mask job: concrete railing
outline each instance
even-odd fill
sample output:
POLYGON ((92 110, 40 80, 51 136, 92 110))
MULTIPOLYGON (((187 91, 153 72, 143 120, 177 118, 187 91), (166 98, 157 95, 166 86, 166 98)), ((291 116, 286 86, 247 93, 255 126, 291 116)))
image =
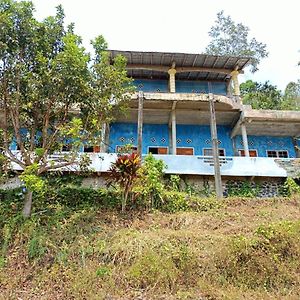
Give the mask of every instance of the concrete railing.
MULTIPOLYGON (((281 177, 287 177, 287 173, 286 168, 283 167, 282 161, 289 162, 295 161, 297 159, 280 159, 278 164, 278 159, 259 157, 220 157, 220 161, 221 175, 226 176, 246 176, 281 177)), ((163 160, 167 166, 165 173, 170 174, 204 175, 214 175, 214 169, 212 157, 202 156, 178 155, 154 155, 155 158, 163 160)), ((90 167, 96 172, 107 172, 111 165, 111 163, 115 161, 117 157, 117 153, 87 153, 91 159, 91 163, 90 167)), ((78 166, 69 166, 68 168, 63 170, 73 171, 78 170, 78 166)), ((14 163, 13 168, 17 171, 22 169, 14 163)))

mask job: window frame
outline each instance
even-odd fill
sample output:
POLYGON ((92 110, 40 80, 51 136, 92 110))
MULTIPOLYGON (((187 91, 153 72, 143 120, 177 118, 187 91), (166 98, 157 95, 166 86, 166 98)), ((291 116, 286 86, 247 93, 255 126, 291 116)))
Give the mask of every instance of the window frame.
POLYGON ((147 149, 147 154, 151 153, 149 152, 150 148, 157 148, 155 149, 163 148, 167 150, 167 153, 165 154, 152 154, 155 155, 168 155, 169 153, 169 147, 167 146, 148 146, 147 149))
MULTIPOLYGON (((258 157, 258 150, 256 149, 249 149, 249 153, 251 151, 255 151, 256 155, 255 157, 258 157)), ((238 149, 239 157, 246 157, 241 155, 239 154, 241 154, 240 151, 246 151, 243 149, 238 149)))
POLYGON ((183 147, 176 147, 176 155, 185 155, 183 154, 177 154, 177 149, 192 149, 193 153, 192 155, 188 155, 190 156, 194 156, 195 154, 195 147, 185 147, 181 146, 183 147))
MULTIPOLYGON (((219 152, 219 157, 226 157, 226 149, 224 148, 218 148, 219 152), (220 155, 220 150, 222 150, 224 154, 225 155, 220 155)), ((202 155, 205 156, 209 157, 213 157, 213 152, 212 155, 205 155, 205 150, 209 150, 213 151, 213 148, 202 148, 202 155)))
POLYGON ((269 158, 289 158, 289 151, 287 150, 266 150, 266 157, 269 158), (279 157, 278 154, 280 152, 286 152, 287 156, 288 157, 279 157), (275 152, 276 152, 276 157, 272 157, 268 156, 268 152, 272 152, 270 151, 275 152))

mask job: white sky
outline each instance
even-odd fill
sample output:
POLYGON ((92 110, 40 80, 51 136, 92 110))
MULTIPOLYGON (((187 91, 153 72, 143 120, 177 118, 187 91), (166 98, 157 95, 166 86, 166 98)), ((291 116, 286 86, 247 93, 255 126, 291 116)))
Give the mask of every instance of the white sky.
POLYGON ((259 66, 259 70, 255 74, 247 73, 241 77, 241 81, 248 79, 263 82, 267 80, 283 90, 288 82, 300 79, 300 67, 297 67, 297 63, 300 59, 300 40, 299 36, 300 28, 300 0, 253 0, 249 1, 237 0, 148 0, 76 0, 32 0, 36 8, 36 15, 38 19, 55 14, 55 8, 58 4, 62 4, 66 15, 66 23, 75 22, 75 32, 82 36, 85 47, 89 47, 89 41, 101 33, 108 42, 110 49, 123 50, 156 51, 196 53, 202 53, 209 42, 208 32, 216 19, 217 12, 224 10, 226 15, 230 15, 235 22, 241 22, 250 28, 250 37, 255 37, 258 41, 266 43, 269 53, 269 57, 263 60, 259 66))

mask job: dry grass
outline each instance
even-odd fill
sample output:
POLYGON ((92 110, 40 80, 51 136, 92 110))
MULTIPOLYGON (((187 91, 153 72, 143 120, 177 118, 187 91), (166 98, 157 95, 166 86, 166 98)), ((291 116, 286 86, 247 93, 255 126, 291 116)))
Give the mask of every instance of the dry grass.
MULTIPOLYGON (((6 261, 0 269, 0 299, 162 299, 300 299, 300 264, 288 254, 285 261, 278 261, 277 273, 273 264, 268 274, 274 284, 270 286, 265 285, 263 276, 252 284, 251 274, 257 271, 250 268, 249 264, 258 262, 264 257, 263 263, 269 264, 269 255, 275 255, 251 246, 250 258, 257 257, 257 262, 248 258, 247 267, 233 263, 238 254, 246 250, 239 244, 240 249, 232 248, 232 242, 237 236, 241 236, 252 245, 253 240, 260 239, 255 233, 260 225, 277 224, 287 220, 296 225, 300 218, 299 199, 270 199, 266 200, 248 199, 226 199, 221 208, 200 212, 186 212, 170 214, 158 212, 151 213, 133 212, 123 215, 115 211, 96 210, 95 208, 77 210, 64 213, 62 208, 57 207, 51 216, 40 215, 25 223, 20 224, 11 229, 11 239, 5 256, 6 261), (239 271, 242 267, 249 272, 249 280, 239 280, 245 278, 239 271), (294 275, 292 281, 288 274, 294 275)), ((294 244, 296 237, 287 234, 285 238, 281 238, 284 243, 288 240, 295 248, 294 252, 300 251, 294 244)))

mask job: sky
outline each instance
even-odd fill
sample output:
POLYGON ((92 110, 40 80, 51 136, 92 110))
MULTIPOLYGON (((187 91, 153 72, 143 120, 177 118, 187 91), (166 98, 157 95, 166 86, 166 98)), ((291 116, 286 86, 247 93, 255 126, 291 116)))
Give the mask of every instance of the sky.
POLYGON ((250 28, 250 37, 254 37, 260 42, 266 43, 269 54, 268 58, 263 59, 259 66, 259 70, 254 74, 247 72, 239 77, 241 82, 250 79, 260 82, 264 82, 268 80, 282 90, 291 81, 295 81, 300 78, 300 66, 296 66, 300 58, 300 24, 299 20, 300 0, 253 0, 249 1, 235 0, 136 0, 33 0, 36 10, 36 17, 40 20, 50 15, 54 15, 56 6, 62 3, 66 16, 66 23, 75 22, 75 32, 81 36, 85 47, 90 50, 90 40, 101 34, 105 37, 110 49, 119 50, 197 53, 203 53, 210 40, 208 33, 215 21, 218 12, 224 9, 225 15, 230 15, 235 22, 240 22, 250 28))

